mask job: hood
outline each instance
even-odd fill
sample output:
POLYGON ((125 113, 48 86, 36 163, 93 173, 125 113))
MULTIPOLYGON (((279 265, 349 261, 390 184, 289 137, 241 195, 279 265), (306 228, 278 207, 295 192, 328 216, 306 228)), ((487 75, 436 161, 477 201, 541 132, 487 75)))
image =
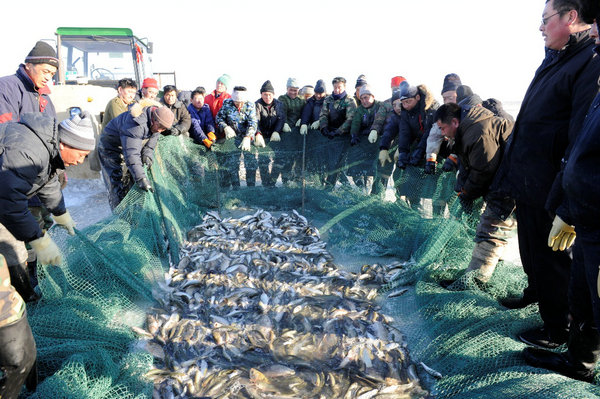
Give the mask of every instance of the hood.
POLYGON ((21 114, 20 123, 26 126, 38 136, 44 144, 51 156, 51 158, 58 153, 58 133, 56 119, 43 113, 35 112, 37 113, 27 113, 21 114))
POLYGON ((433 105, 438 103, 437 102, 434 96, 427 87, 426 85, 422 84, 417 86, 419 93, 421 97, 421 102, 424 106, 424 110, 426 110, 430 109, 433 105))

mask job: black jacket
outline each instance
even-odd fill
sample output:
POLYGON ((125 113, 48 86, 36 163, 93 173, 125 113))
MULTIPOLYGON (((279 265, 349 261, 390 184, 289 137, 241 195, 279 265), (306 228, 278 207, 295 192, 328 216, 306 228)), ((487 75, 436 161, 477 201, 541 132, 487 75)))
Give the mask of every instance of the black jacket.
POLYGON ((255 102, 256 106, 256 112, 258 124, 258 131, 266 138, 270 138, 273 132, 282 133, 283 126, 285 122, 285 116, 282 103, 278 100, 274 98, 271 106, 267 105, 261 98, 255 102))
POLYGON ((324 103, 325 97, 320 100, 318 100, 312 97, 307 100, 306 104, 303 109, 301 119, 301 124, 309 125, 319 120, 320 113, 324 103))
MULTIPOLYGON (((181 101, 177 100, 173 105, 169 105, 164 102, 163 98, 159 102, 171 110, 174 114, 174 118, 172 128, 176 128, 180 134, 184 134, 188 133, 191 126, 191 117, 186 105, 181 101)), ((163 134, 168 135, 169 129, 166 129, 163 134)))

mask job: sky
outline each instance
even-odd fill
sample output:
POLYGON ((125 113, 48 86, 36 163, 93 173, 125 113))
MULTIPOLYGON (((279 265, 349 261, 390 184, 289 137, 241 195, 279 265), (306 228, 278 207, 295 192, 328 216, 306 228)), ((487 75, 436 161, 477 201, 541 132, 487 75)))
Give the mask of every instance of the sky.
POLYGON ((61 0, 49 2, 35 0, 26 2, 27 12, 15 1, 3 5, 3 14, 15 17, 5 18, 0 26, 3 54, 0 60, 0 76, 13 74, 38 39, 54 39, 58 26, 128 27, 140 38, 146 37, 153 42, 152 67, 155 72, 176 72, 178 89, 192 89, 199 85, 212 90, 218 77, 225 72, 232 77, 232 84, 246 86, 251 98, 260 96, 259 88, 265 80, 270 79, 277 95, 285 93, 287 77, 295 77, 301 85, 315 85, 317 79, 324 79, 329 92, 334 76, 344 76, 348 82, 348 92, 353 91, 357 77, 364 73, 377 99, 383 100, 391 96, 390 78, 397 75, 404 76, 412 85, 425 84, 441 103, 442 78, 448 73, 454 72, 482 98, 494 97, 503 101, 521 101, 532 78, 544 55, 544 45, 539 27, 545 0, 509 0, 499 1, 465 0, 358 1, 306 0, 302 1, 182 0, 175 3, 149 1, 144 3, 109 0, 98 1, 96 7, 61 0))

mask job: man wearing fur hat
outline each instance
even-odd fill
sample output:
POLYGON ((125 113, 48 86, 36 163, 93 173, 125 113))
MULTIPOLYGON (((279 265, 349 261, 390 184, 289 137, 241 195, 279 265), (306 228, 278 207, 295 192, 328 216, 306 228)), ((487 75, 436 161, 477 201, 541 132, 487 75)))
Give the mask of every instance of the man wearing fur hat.
POLYGON ((151 167, 154 160, 154 150, 161 132, 171 127, 175 117, 170 110, 159 103, 151 100, 143 100, 139 103, 135 103, 128 112, 124 112, 112 120, 106 127, 101 135, 98 148, 104 180, 108 187, 109 195, 109 204, 112 210, 121 202, 135 182, 143 191, 154 191, 144 171, 144 166, 151 167))
POLYGON ((218 78, 216 82, 216 88, 209 94, 205 98, 205 102, 209 107, 215 119, 225 100, 232 97, 227 91, 227 90, 231 82, 231 78, 228 74, 224 74, 218 78))

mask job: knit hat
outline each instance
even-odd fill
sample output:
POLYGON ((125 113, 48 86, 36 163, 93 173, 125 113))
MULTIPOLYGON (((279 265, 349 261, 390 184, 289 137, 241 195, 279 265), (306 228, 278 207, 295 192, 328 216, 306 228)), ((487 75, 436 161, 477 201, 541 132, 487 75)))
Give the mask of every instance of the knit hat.
POLYGON ((324 93, 326 92, 326 88, 325 83, 322 79, 319 79, 316 84, 315 89, 314 88, 315 93, 324 93))
POLYGON ((38 41, 33 48, 29 53, 25 59, 25 63, 40 64, 45 63, 53 66, 57 68, 59 67, 59 61, 57 57, 56 51, 47 43, 42 41, 38 41))
POLYGON ((142 88, 156 88, 157 90, 159 89, 158 84, 156 79, 150 77, 143 80, 142 88))
POLYGON ((451 73, 446 75, 444 79, 443 86, 441 94, 442 94, 448 91, 456 91, 457 88, 462 84, 460 78, 457 74, 453 73, 451 73))
POLYGON ((416 86, 410 86, 403 88, 400 92, 400 99, 402 100, 410 98, 414 98, 418 94, 418 90, 416 86))
POLYGON ((73 116, 72 118, 63 120, 58 126, 59 138, 60 142, 80 150, 91 151, 95 149, 95 141, 91 118, 91 116, 88 111, 82 111, 81 113, 73 116))
POLYGON ((229 88, 231 82, 231 78, 228 74, 224 74, 218 78, 216 82, 220 82, 228 88, 229 88))
POLYGON ((296 79, 291 77, 289 78, 288 78, 286 86, 288 88, 292 87, 293 88, 299 88, 299 85, 296 79))
POLYGON ((159 123, 161 127, 167 129, 171 128, 174 120, 174 114, 169 108, 165 106, 155 108, 152 112, 153 119, 159 123))
POLYGON ((396 76, 391 79, 391 88, 399 87, 400 86, 402 82, 406 82, 406 80, 404 77, 400 76, 396 76))
POLYGON ((401 97, 401 90, 394 90, 392 96, 391 100, 392 104, 397 100, 399 100, 401 97))
POLYGON ((245 87, 241 86, 235 86, 232 95, 231 94, 231 99, 235 102, 245 102, 247 99, 247 90, 245 87))
POLYGON ((300 94, 304 96, 305 95, 313 96, 315 92, 314 89, 315 88, 311 85, 305 85, 300 90, 300 94))
POLYGON ((359 75, 358 77, 355 85, 355 89, 360 87, 366 84, 367 84, 366 76, 363 74, 359 75))
POLYGON ((369 84, 365 84, 360 88, 359 95, 361 97, 364 95, 373 95, 371 91, 371 88, 369 84))
POLYGON ((465 85, 461 85, 456 89, 457 93, 457 103, 460 107, 465 109, 469 109, 482 103, 482 99, 476 94, 474 94, 470 87, 465 85))
POLYGON ((460 86, 456 88, 457 98, 457 104, 459 103, 466 98, 474 94, 472 90, 469 86, 465 85, 460 85, 460 86))
POLYGON ((260 91, 261 95, 263 92, 269 92, 274 94, 274 89, 270 81, 271 80, 266 80, 261 87, 260 91))

